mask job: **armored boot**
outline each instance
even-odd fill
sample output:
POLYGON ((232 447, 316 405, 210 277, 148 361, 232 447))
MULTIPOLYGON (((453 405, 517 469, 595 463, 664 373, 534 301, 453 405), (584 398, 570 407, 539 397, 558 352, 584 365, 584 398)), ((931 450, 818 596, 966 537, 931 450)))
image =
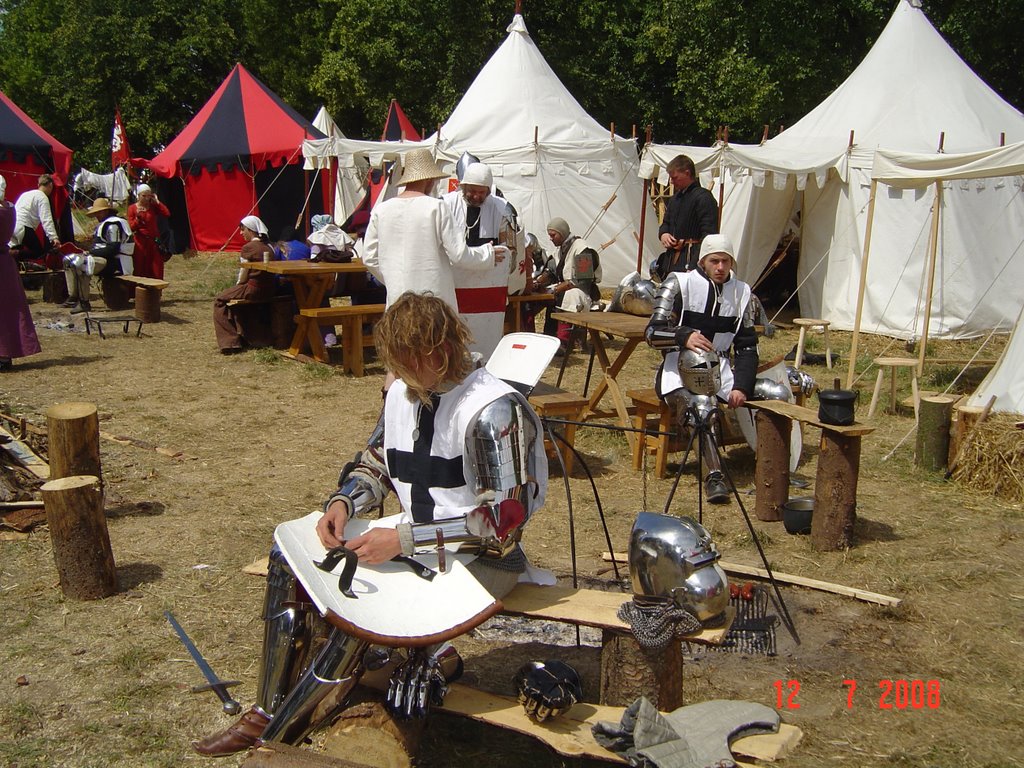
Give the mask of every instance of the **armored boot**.
POLYGON ((732 490, 721 468, 721 460, 713 434, 704 434, 702 438, 702 456, 707 472, 704 479, 704 495, 708 502, 714 504, 726 504, 730 501, 732 490))

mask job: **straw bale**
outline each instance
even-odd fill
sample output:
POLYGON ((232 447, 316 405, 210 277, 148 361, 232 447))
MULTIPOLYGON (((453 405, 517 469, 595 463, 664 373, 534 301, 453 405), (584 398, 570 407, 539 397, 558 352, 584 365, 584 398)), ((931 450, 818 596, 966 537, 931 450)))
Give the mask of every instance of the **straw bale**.
POLYGON ((979 424, 969 444, 965 448, 953 477, 956 482, 965 488, 1012 502, 1024 502, 1024 432, 1014 426, 1020 417, 1008 414, 993 414, 984 422, 979 424))

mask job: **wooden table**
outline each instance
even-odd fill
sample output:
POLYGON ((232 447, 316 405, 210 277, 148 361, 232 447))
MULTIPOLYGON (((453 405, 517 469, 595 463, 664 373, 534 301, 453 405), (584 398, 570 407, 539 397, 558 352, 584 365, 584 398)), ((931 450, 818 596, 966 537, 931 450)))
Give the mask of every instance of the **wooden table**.
POLYGON ((617 376, 635 349, 644 338, 648 318, 629 314, 605 312, 563 312, 551 314, 553 319, 587 329, 595 353, 604 375, 603 380, 598 383, 588 401, 587 417, 617 415, 619 424, 626 428, 626 436, 632 452, 635 446, 636 436, 630 429, 632 425, 625 396, 617 381, 617 376), (612 362, 609 358, 604 339, 605 334, 625 340, 625 344, 612 362), (604 413, 598 410, 598 404, 607 392, 611 395, 615 410, 614 414, 604 413))
MULTIPOLYGON (((553 302, 555 298, 554 294, 548 293, 536 293, 534 294, 517 294, 508 296, 505 322, 506 333, 524 331, 522 313, 524 303, 540 303, 553 302)), ((531 333, 534 328, 530 328, 531 333)))
POLYGON ((323 342, 318 323, 315 318, 301 315, 301 310, 320 307, 325 295, 339 273, 359 273, 367 270, 360 260, 343 263, 280 260, 276 261, 247 263, 243 266, 250 270, 269 272, 289 279, 293 286, 297 306, 300 312, 296 320, 296 329, 287 353, 293 357, 302 353, 308 346, 314 359, 320 362, 329 363, 329 356, 323 342))

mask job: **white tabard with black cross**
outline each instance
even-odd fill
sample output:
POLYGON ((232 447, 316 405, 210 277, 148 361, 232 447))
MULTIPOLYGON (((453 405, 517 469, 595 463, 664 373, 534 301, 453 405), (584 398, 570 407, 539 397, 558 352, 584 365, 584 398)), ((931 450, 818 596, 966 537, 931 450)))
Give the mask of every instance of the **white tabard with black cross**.
MULTIPOLYGON (((476 414, 490 402, 507 395, 517 396, 513 388, 484 369, 478 369, 469 375, 459 386, 437 398, 433 409, 409 401, 405 384, 399 379, 389 388, 385 410, 384 450, 388 473, 402 508, 403 522, 424 522, 461 516, 478 506, 476 489, 472 485, 476 470, 471 465, 472 457, 465 455, 465 438, 476 414)), ((544 466, 544 472, 532 472, 539 487, 537 495, 530 494, 527 514, 541 506, 545 496, 547 472, 542 442, 539 438, 534 444, 534 468, 544 466)))
MULTIPOLYGON (((717 394, 722 400, 727 400, 735 382, 728 354, 750 299, 751 288, 733 275, 717 292, 713 282, 700 271, 696 270, 685 273, 674 273, 680 287, 681 312, 679 325, 696 329, 711 341, 714 349, 721 357, 721 387, 717 394)), ((664 396, 684 386, 678 370, 678 350, 667 354, 655 380, 658 394, 664 396)))

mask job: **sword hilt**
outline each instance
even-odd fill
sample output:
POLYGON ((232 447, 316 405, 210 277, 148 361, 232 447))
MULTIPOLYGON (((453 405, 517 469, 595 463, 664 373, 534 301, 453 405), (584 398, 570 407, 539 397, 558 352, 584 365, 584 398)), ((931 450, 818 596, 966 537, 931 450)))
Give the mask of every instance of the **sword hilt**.
POLYGON ((240 681, 231 680, 233 681, 222 681, 216 684, 209 683, 193 686, 190 689, 192 693, 199 693, 209 691, 213 691, 221 700, 223 704, 223 711, 227 714, 232 715, 236 715, 240 713, 241 707, 240 703, 232 698, 227 689, 231 686, 240 685, 240 681))

